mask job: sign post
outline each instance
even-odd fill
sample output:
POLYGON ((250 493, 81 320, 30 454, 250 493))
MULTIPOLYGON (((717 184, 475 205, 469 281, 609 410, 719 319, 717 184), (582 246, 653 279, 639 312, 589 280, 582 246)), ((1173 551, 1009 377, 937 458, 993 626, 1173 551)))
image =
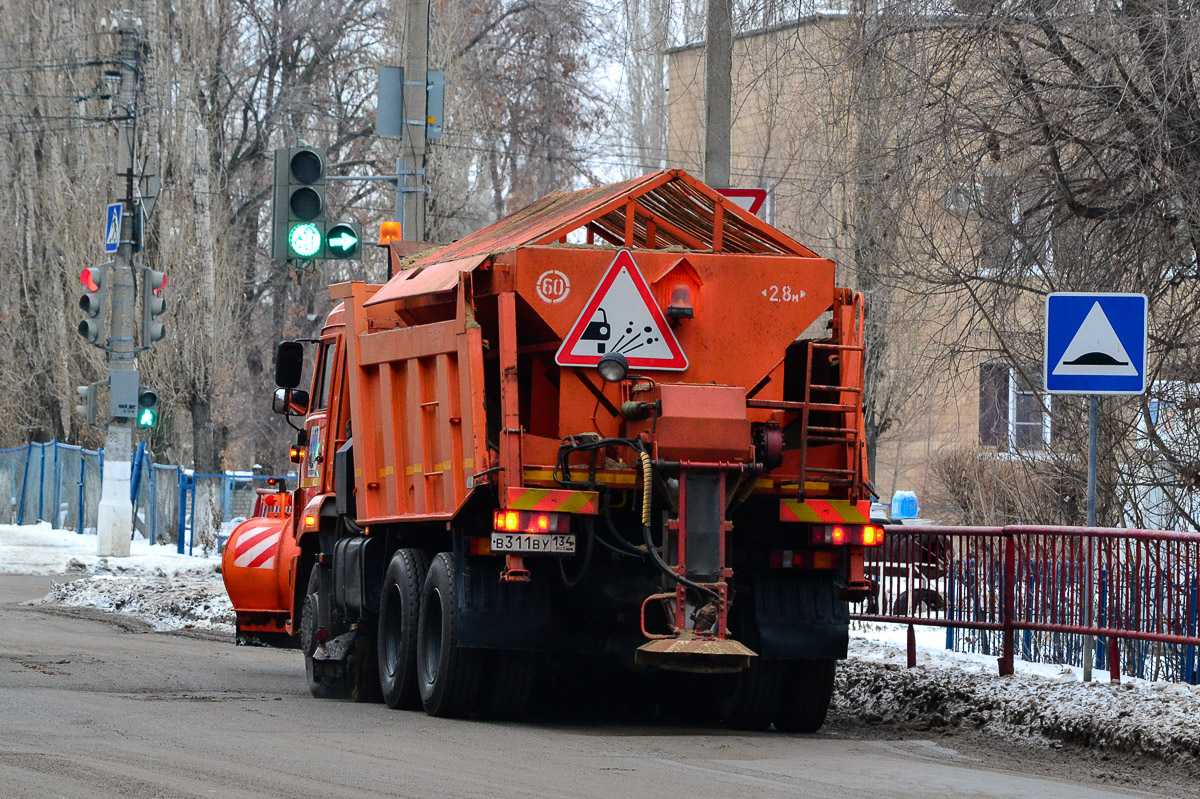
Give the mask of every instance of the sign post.
MULTIPOLYGON (((1099 394, 1142 394, 1146 389, 1148 325, 1148 299, 1142 294, 1096 293, 1055 293, 1047 296, 1044 362, 1044 385, 1048 394, 1089 394, 1089 446, 1087 500, 1087 526, 1094 527, 1096 523, 1096 495, 1098 444, 1099 394)), ((1094 568, 1094 545, 1090 537, 1087 544, 1086 601, 1084 605, 1084 627, 1091 627, 1094 568)), ((1090 682, 1094 656, 1094 636, 1086 635, 1083 662, 1085 682, 1090 682)))

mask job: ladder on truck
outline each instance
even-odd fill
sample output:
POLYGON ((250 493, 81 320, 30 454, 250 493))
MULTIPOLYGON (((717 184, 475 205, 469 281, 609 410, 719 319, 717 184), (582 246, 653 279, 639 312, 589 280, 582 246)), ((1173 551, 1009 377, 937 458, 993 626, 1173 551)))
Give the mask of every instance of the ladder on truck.
POLYGON ((861 428, 865 363, 865 349, 863 345, 863 309, 862 294, 854 293, 852 300, 851 331, 841 330, 841 316, 835 312, 831 341, 806 341, 804 396, 802 401, 748 400, 747 407, 794 411, 799 413, 801 464, 799 497, 804 498, 806 484, 810 481, 854 489, 863 481, 860 447, 866 446, 861 428), (840 385, 812 384, 813 364, 818 355, 839 359, 840 385), (842 449, 841 467, 810 465, 808 455, 809 445, 839 445, 842 449), (839 423, 833 426, 812 424, 812 413, 832 413, 839 423), (835 394, 835 401, 830 402, 824 397, 814 401, 814 394, 835 394), (854 362, 850 370, 844 369, 846 362, 854 362))

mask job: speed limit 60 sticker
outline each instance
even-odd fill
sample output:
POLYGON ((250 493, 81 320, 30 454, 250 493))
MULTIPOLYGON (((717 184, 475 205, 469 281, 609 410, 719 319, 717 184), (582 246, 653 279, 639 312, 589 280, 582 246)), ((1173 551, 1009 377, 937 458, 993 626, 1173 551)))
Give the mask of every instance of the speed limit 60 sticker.
POLYGON ((550 270, 541 274, 537 280, 536 291, 540 299, 548 303, 558 303, 565 299, 571 290, 569 280, 565 274, 556 270, 550 270))

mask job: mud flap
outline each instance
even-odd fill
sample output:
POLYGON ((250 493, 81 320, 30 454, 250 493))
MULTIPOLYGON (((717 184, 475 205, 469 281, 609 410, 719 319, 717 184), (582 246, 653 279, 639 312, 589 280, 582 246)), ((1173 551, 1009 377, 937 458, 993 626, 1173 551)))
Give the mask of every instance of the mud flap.
POLYGON ((758 574, 754 581, 755 619, 760 637, 759 654, 766 659, 845 659, 848 646, 849 608, 846 602, 840 599, 833 573, 791 574, 758 574))
POLYGON ((472 648, 545 651, 553 639, 553 623, 548 579, 543 578, 524 583, 501 583, 499 577, 501 562, 462 559, 455 561, 467 563, 456 578, 460 580, 458 629, 460 646, 472 648))

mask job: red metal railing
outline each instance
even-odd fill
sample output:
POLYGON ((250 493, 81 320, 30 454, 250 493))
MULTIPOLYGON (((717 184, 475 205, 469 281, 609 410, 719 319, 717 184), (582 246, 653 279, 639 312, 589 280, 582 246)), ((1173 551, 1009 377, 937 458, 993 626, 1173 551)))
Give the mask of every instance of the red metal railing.
MULTIPOLYGON (((858 620, 909 624, 909 663, 915 663, 914 625, 933 625, 968 634, 979 652, 998 655, 1000 674, 1011 674, 1014 657, 1064 663, 1079 662, 1088 657, 1108 667, 1111 678, 1118 681, 1121 671, 1147 677, 1147 662, 1153 661, 1150 677, 1171 677, 1195 683, 1198 675, 1197 584, 1200 579, 1200 533, 1120 529, 1036 526, 974 527, 887 526, 884 546, 868 551, 865 568, 875 592, 851 617, 858 620), (1083 635, 1097 638, 1095 649, 1085 648, 1083 635)), ((948 634, 948 646, 954 642, 954 632, 948 634)))

